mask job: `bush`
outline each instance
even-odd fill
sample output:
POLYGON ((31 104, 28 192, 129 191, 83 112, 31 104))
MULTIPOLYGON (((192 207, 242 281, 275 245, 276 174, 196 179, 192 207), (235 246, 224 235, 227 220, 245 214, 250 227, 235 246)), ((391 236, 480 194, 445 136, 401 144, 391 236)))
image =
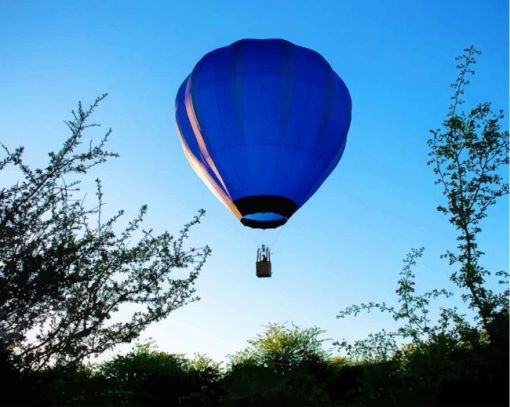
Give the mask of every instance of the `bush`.
POLYGON ((138 346, 131 352, 124 356, 118 356, 112 360, 101 365, 98 373, 103 376, 106 382, 106 386, 103 398, 113 405, 190 405, 214 403, 217 397, 220 374, 218 366, 202 356, 191 362, 181 355, 170 354, 156 350, 150 342, 138 346))

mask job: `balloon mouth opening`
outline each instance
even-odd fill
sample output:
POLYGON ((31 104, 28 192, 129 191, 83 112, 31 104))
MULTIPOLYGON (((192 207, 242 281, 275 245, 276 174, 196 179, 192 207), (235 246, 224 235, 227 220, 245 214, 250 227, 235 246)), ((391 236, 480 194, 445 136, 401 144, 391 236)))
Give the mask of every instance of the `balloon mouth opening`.
POLYGON ((254 228, 264 229, 275 228, 281 226, 287 222, 287 221, 298 208, 297 204, 286 197, 273 195, 257 195, 253 196, 248 196, 232 201, 242 215, 241 222, 243 225, 254 228))
POLYGON ((270 228, 275 228, 284 224, 287 222, 287 218, 279 214, 271 212, 261 212, 245 215, 241 220, 242 224, 249 227, 265 229, 270 228))

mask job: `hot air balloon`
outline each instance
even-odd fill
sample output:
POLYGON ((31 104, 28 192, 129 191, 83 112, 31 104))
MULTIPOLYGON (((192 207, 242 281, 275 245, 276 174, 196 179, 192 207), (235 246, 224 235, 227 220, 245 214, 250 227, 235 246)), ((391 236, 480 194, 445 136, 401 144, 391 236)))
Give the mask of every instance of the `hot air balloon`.
POLYGON ((337 165, 343 154, 351 118, 351 99, 346 85, 319 53, 280 39, 245 39, 207 53, 197 64, 178 90, 175 106, 177 127, 185 154, 192 167, 216 196, 245 226, 264 229, 282 226, 317 190, 337 165))

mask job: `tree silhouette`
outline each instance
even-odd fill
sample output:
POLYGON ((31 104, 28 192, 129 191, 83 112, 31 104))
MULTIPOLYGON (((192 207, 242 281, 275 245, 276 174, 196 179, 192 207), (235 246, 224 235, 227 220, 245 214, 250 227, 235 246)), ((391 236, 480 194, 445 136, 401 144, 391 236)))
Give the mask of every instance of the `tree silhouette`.
MULTIPOLYGON (((443 194, 448 201, 448 206, 438 206, 438 211, 447 214, 450 221, 459 233, 457 253, 449 251, 442 257, 448 257, 450 265, 459 264, 459 270, 451 274, 451 279, 461 288, 467 288, 469 293, 461 295, 463 300, 468 301, 471 308, 477 310, 482 324, 483 333, 473 326, 454 308, 441 308, 438 319, 434 324, 430 319, 430 301, 442 296, 449 297, 454 294, 441 288, 417 296, 412 268, 423 253, 423 248, 411 250, 405 259, 397 289, 398 306, 390 306, 385 303, 371 302, 351 306, 340 311, 337 317, 342 318, 375 309, 392 314, 393 320, 404 323, 394 332, 381 331, 350 344, 345 341, 337 342, 352 358, 388 360, 395 356, 400 350, 402 339, 411 341, 414 346, 420 346, 429 341, 443 340, 447 336, 458 343, 480 344, 482 333, 500 344, 507 342, 508 310, 508 288, 498 294, 486 287, 485 278, 491 273, 480 265, 480 259, 483 254, 477 247, 476 238, 481 230, 478 223, 487 216, 487 209, 508 192, 509 187, 502 175, 502 167, 508 164, 509 131, 501 131, 502 112, 493 114, 489 103, 478 104, 468 114, 457 112, 463 103, 464 88, 469 84, 466 76, 474 74, 472 66, 476 61, 475 56, 481 53, 473 47, 464 50, 464 54, 457 58, 458 77, 453 85, 454 91, 443 128, 431 131, 432 137, 427 141, 430 148, 428 164, 434 166, 434 172, 438 177, 436 183, 443 187, 443 194)), ((501 277, 509 277, 506 272, 500 271, 495 274, 501 277)), ((499 282, 508 285, 504 278, 499 282)))
MULTIPOLYGON (((459 270, 452 273, 451 278, 459 287, 467 289, 468 293, 463 297, 478 314, 486 331, 491 335, 491 322, 502 312, 506 312, 508 301, 508 289, 498 294, 486 287, 485 280, 491 273, 479 263, 483 253, 477 246, 477 237, 481 231, 480 223, 487 215, 488 208, 509 192, 509 186, 502 176, 503 169, 509 162, 509 132, 501 130, 501 122, 504 117, 503 111, 493 113, 490 102, 479 103, 467 113, 459 111, 460 106, 465 102, 463 98, 465 88, 469 83, 468 76, 474 74, 473 66, 480 52, 472 46, 465 50, 463 55, 457 57, 458 77, 452 85, 454 92, 447 116, 441 129, 431 130, 431 138, 427 141, 430 148, 428 164, 432 166, 437 177, 436 183, 442 187, 447 204, 438 206, 437 210, 448 216, 450 222, 458 232, 458 240, 457 252, 447 251, 444 257, 448 258, 450 265, 459 265, 459 270)), ((506 272, 501 271, 496 274, 501 277, 509 277, 506 272)))
POLYGON ((120 343, 133 341, 148 324, 163 319, 171 312, 191 301, 196 300, 194 284, 210 252, 209 247, 187 249, 184 244, 192 227, 201 221, 203 209, 174 237, 168 232, 157 234, 140 228, 148 206, 142 206, 137 217, 118 233, 116 224, 124 211, 119 211, 110 219, 102 219, 103 195, 101 184, 97 179, 97 205, 91 209, 85 207, 83 198, 78 196, 80 180, 89 170, 117 155, 106 150, 105 145, 112 130, 107 131, 99 143, 80 150, 85 130, 98 125, 89 122, 90 116, 107 94, 97 98, 90 107, 84 109, 80 102, 71 120, 66 122, 71 134, 59 151, 49 153, 49 162, 45 168, 31 169, 23 160, 23 147, 11 151, 3 145, 6 155, 0 162, 0 172, 10 166, 18 170, 19 179, 11 185, 2 185, 0 192, 0 331, 1 345, 14 355, 14 362, 19 368, 37 370, 56 362, 64 365, 104 351, 120 343), (112 316, 125 304, 134 304, 135 311, 124 321, 110 322, 112 316))

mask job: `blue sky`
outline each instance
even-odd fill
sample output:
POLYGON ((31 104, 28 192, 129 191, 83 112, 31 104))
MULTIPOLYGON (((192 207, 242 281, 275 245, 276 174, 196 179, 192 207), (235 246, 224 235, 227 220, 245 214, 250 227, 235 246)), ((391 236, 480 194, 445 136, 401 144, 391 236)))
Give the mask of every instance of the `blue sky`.
MULTIPOLYGON (((188 305, 146 331, 143 338, 152 337, 164 351, 190 353, 203 352, 218 360, 240 349, 269 322, 293 322, 302 326, 319 326, 327 331, 323 337, 355 339, 393 323, 377 313, 351 320, 334 319, 339 308, 367 300, 395 301, 394 290, 402 259, 411 247, 425 246, 426 251, 417 268, 418 289, 449 286, 450 267, 438 256, 455 245, 455 235, 446 218, 434 210, 443 198, 426 163, 428 130, 439 126, 446 113, 451 93, 449 86, 456 76, 454 57, 471 44, 481 50, 476 75, 466 93, 467 107, 485 100, 508 113, 508 2, 500 0, 458 1, 164 1, 24 1, 0 0, 0 141, 9 146, 26 145, 28 162, 41 166, 46 158, 41 152, 58 148, 67 134, 63 123, 78 100, 89 101, 105 91, 110 94, 95 116, 96 121, 114 129, 109 147, 121 155, 90 174, 102 178, 109 211, 126 208, 126 222, 144 202, 150 206, 145 226, 175 232, 202 207, 208 214, 191 238, 195 245, 209 244, 214 251, 196 286, 202 301, 188 305), (180 84, 204 53, 243 38, 283 38, 321 53, 348 85, 353 101, 353 119, 343 160, 313 198, 281 230, 264 232, 244 228, 211 194, 190 168, 182 152, 173 117, 175 95, 180 84), (255 279, 256 246, 273 242, 273 275, 272 279, 255 279)), ((508 269, 508 198, 490 210, 479 243, 486 252, 484 263, 490 270, 508 269)))

